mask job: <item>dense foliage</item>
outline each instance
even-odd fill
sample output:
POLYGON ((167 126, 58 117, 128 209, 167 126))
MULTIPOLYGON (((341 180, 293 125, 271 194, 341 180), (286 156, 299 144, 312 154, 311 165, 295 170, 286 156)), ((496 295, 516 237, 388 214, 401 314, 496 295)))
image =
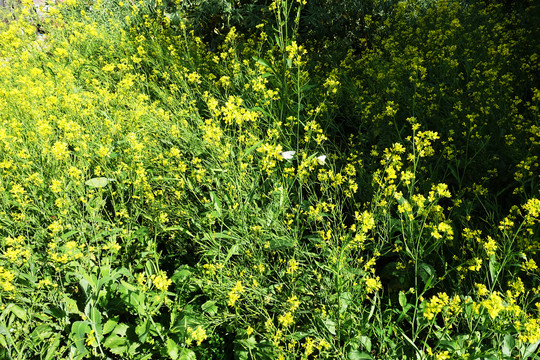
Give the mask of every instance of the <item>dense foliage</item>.
POLYGON ((134 1, 68 0, 36 9, 28 0, 0 11, 0 178, 0 359, 54 358, 189 359, 537 359, 540 340, 540 139, 538 69, 540 8, 538 2, 456 1, 330 1, 134 1))

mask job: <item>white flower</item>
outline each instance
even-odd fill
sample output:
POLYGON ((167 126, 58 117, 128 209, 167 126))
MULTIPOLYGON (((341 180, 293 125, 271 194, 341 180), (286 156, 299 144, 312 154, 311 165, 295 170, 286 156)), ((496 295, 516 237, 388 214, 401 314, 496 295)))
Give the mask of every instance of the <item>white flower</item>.
POLYGON ((326 155, 321 155, 316 158, 318 163, 321 165, 324 165, 326 160, 326 155))
POLYGON ((283 152, 280 152, 279 155, 284 159, 288 160, 292 159, 295 153, 295 151, 287 151, 283 152))

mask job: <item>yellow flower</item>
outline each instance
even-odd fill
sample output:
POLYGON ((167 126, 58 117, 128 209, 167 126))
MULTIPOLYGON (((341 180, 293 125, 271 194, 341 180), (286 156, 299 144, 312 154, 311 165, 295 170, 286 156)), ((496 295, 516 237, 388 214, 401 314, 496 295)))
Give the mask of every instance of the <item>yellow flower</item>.
POLYGON ((68 158, 69 154, 68 145, 64 142, 56 142, 51 149, 51 152, 56 159, 60 161, 66 160, 68 158))
POLYGON ((288 262, 288 267, 286 271, 287 273, 291 275, 294 274, 299 267, 299 263, 294 259, 290 259, 288 262))
POLYGON ((438 352, 435 358, 437 360, 446 360, 450 359, 450 355, 449 351, 441 351, 443 352, 438 352))
POLYGON ((495 255, 495 253, 498 247, 495 241, 489 236, 488 235, 487 240, 483 245, 487 255, 490 256, 495 255))
POLYGON ((294 318, 291 312, 289 311, 284 314, 279 316, 278 319, 278 320, 284 327, 288 327, 294 323, 294 318))
POLYGON ((0 288, 7 292, 11 292, 11 291, 15 290, 15 288, 12 282, 14 281, 15 277, 15 273, 0 266, 0 288))
POLYGON ((190 327, 187 328, 187 333, 189 336, 187 340, 186 339, 186 343, 189 347, 192 341, 196 341, 198 347, 199 346, 200 346, 203 341, 208 338, 207 337, 206 330, 201 326, 199 326, 194 330, 190 327))
POLYGON ((540 215, 540 200, 538 199, 533 198, 533 199, 528 200, 526 204, 524 205, 523 206, 524 210, 526 211, 528 216, 535 218, 538 218, 540 215))
POLYGON ((481 302, 481 305, 485 308, 486 308, 489 314, 492 319, 495 319, 502 310, 504 310, 503 300, 498 293, 499 292, 493 292, 489 297, 489 298, 481 302))
POLYGON ((237 281, 235 287, 229 292, 228 297, 229 297, 228 304, 230 307, 235 306, 236 301, 240 298, 240 294, 243 292, 244 288, 242 285, 241 281, 237 281))
POLYGON ((368 294, 372 294, 372 293, 381 289, 382 287, 382 285, 380 281, 380 279, 378 276, 374 278, 370 277, 365 279, 365 283, 367 292, 368 294))
POLYGON ((53 179, 51 182, 50 188, 53 193, 58 193, 62 191, 63 185, 61 181, 56 179, 53 179))
POLYGON ((300 304, 300 300, 298 299, 296 295, 292 295, 287 301, 290 305, 290 311, 293 312, 297 310, 300 304))
POLYGON ((529 272, 530 272, 534 271, 538 269, 538 267, 536 263, 533 259, 529 259, 521 264, 521 267, 522 271, 529 272))
POLYGON ((488 294, 489 293, 487 287, 483 284, 475 283, 475 287, 477 288, 477 295, 480 296, 484 296, 488 294))
POLYGON ((95 331, 92 329, 87 335, 85 342, 87 346, 92 346, 96 344, 97 344, 95 336, 95 331))
POLYGON ((157 275, 155 274, 151 276, 152 282, 157 289, 163 291, 163 292, 167 291, 168 287, 172 284, 172 280, 168 279, 166 274, 164 271, 160 271, 157 275))

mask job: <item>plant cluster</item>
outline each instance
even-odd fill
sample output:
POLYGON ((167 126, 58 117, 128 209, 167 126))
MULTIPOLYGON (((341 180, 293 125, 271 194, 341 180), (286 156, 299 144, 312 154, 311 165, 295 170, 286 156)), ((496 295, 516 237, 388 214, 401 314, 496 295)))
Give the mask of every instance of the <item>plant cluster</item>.
POLYGON ((392 4, 377 0, 366 6, 350 31, 335 37, 306 28, 308 21, 333 23, 313 10, 332 1, 299 1, 207 2, 68 0, 36 9, 31 1, 25 0, 0 22, 0 342, 0 358, 179 359, 536 359, 540 341, 540 175, 538 160, 540 141, 538 69, 537 3, 509 7, 488 1, 469 3, 447 0, 428 3, 414 0, 392 4), (229 6, 261 12, 260 22, 236 27, 233 18, 212 37, 200 29, 211 12, 197 6, 229 6), (343 44, 357 41, 354 47, 343 49, 343 44))

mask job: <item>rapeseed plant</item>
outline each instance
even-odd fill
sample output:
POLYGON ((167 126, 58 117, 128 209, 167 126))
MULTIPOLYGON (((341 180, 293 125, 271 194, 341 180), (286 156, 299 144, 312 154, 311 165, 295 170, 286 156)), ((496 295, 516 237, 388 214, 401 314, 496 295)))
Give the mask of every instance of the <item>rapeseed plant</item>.
POLYGON ((39 19, 26 1, 0 27, 0 142, 0 327, 10 331, 0 332, 0 357, 157 358, 243 358, 405 358, 532 357, 540 340, 537 297, 539 292, 538 249, 539 196, 537 183, 538 95, 533 71, 537 70, 533 28, 526 26, 537 6, 532 1, 507 13, 501 5, 481 1, 469 6, 449 0, 428 4, 417 1, 396 4, 387 14, 364 14, 365 36, 355 48, 341 51, 328 39, 306 40, 300 33, 306 1, 272 1, 251 32, 239 26, 216 27, 216 45, 197 35, 181 2, 113 2, 68 0, 41 10, 39 19), (47 34, 37 38, 36 20, 47 34), (272 29, 269 13, 276 18, 272 29))

